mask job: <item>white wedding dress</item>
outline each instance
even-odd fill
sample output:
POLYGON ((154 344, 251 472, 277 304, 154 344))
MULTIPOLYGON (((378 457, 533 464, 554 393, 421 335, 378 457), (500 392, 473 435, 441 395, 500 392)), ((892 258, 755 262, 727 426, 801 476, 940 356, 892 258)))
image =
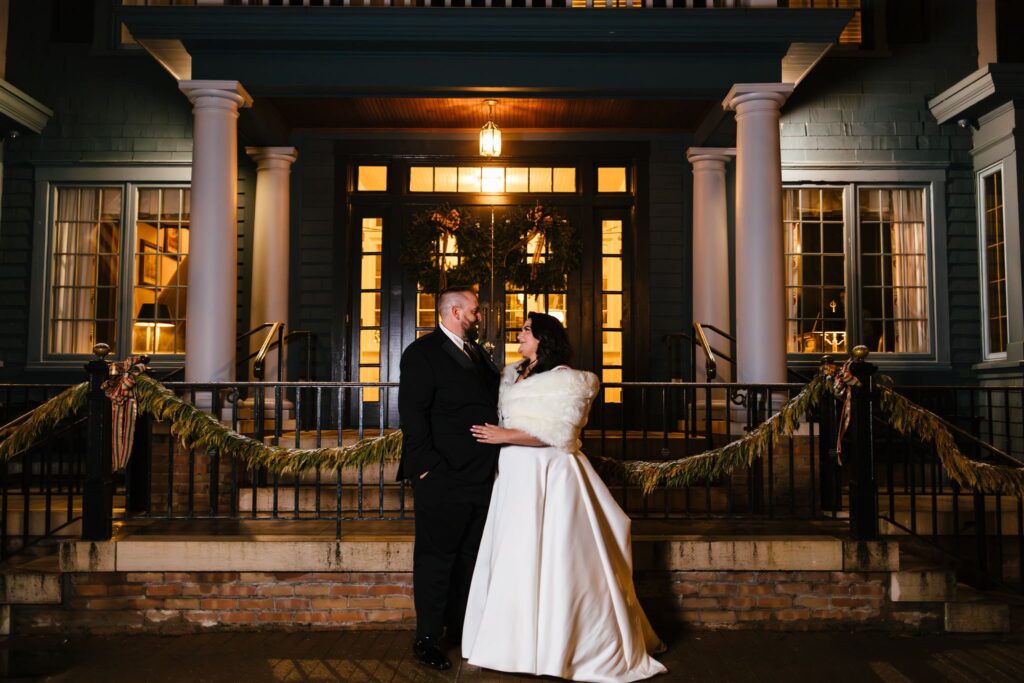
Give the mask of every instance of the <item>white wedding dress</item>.
POLYGON ((463 631, 462 654, 471 664, 490 669, 604 683, 642 680, 667 670, 647 653, 662 647, 637 600, 632 577, 630 521, 580 450, 579 435, 598 387, 597 376, 562 366, 517 382, 514 365, 503 371, 499 403, 502 426, 523 430, 551 445, 547 447, 504 446, 472 581, 463 631))

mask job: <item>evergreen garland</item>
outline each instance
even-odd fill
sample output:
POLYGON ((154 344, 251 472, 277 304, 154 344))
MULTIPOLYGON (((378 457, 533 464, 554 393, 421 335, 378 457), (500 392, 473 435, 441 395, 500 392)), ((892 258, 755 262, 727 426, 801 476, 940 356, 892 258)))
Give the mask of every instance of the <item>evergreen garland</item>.
MULTIPOLYGON (((267 445, 233 431, 212 416, 187 403, 157 381, 143 374, 137 377, 135 390, 140 412, 171 423, 171 430, 186 448, 217 449, 223 454, 235 457, 251 469, 261 467, 269 471, 299 473, 317 468, 334 469, 396 461, 402 453, 402 432, 397 430, 386 435, 367 438, 349 447, 298 449, 267 445)), ((597 455, 588 456, 602 475, 638 485, 648 495, 658 486, 679 487, 715 480, 752 464, 756 459, 764 457, 781 436, 794 434, 799 424, 832 390, 834 375, 819 374, 776 413, 748 434, 722 447, 672 461, 621 461, 597 455)), ((967 458, 958 448, 951 430, 942 418, 903 397, 889 387, 879 386, 882 413, 895 430, 934 445, 941 463, 952 479, 967 490, 1024 497, 1024 468, 996 465, 967 458)), ((57 424, 84 409, 88 385, 83 382, 60 393, 21 419, 0 430, 0 463, 30 447, 57 424)))
POLYGON ((901 395, 889 387, 879 386, 881 407, 888 423, 902 435, 914 435, 924 443, 933 443, 941 463, 951 478, 963 488, 986 493, 998 493, 1024 498, 1024 468, 998 465, 982 462, 964 456, 956 444, 954 437, 945 420, 901 395))
POLYGON ((221 453, 238 459, 250 469, 262 467, 273 473, 287 472, 298 473, 318 468, 333 469, 379 463, 400 458, 402 439, 400 431, 375 437, 366 438, 351 446, 308 449, 298 449, 267 445, 238 433, 226 426, 214 417, 183 401, 160 383, 145 375, 137 377, 136 392, 140 412, 151 415, 157 420, 170 422, 172 431, 179 439, 185 448, 216 449, 221 453))
POLYGON ((600 472, 640 486, 646 496, 658 486, 681 487, 703 482, 710 482, 750 465, 756 460, 765 456, 781 436, 794 434, 804 416, 808 415, 828 392, 828 379, 818 374, 809 384, 758 427, 742 437, 724 446, 695 455, 671 461, 621 461, 601 456, 588 456, 600 472))
POLYGON ((25 450, 34 444, 45 434, 51 431, 65 419, 76 414, 85 406, 88 386, 86 381, 65 390, 34 409, 21 418, 0 429, 0 462, 4 462, 25 450))

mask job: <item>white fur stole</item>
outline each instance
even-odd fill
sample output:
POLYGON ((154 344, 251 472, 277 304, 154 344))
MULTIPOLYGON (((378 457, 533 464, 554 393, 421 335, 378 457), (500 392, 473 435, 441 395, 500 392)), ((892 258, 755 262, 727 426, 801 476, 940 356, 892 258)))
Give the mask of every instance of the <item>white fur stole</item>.
POLYGON ((597 376, 592 373, 564 367, 553 369, 516 382, 517 373, 514 365, 507 365, 503 371, 499 398, 499 411, 503 427, 522 430, 560 450, 573 453, 580 449, 579 433, 587 421, 591 403, 597 393, 600 384, 597 376))

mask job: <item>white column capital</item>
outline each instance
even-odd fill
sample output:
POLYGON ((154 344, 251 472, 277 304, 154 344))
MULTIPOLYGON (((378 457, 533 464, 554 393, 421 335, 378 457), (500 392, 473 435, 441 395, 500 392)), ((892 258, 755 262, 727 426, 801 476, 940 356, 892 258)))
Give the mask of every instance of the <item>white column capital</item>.
POLYGON ((793 92, 795 85, 788 83, 750 83, 748 84, 735 84, 730 90, 724 99, 722 105, 725 110, 735 110, 739 114, 746 110, 761 109, 771 109, 778 110, 793 92))
POLYGON ((288 170, 293 162, 297 160, 297 149, 294 147, 259 147, 249 146, 245 148, 247 155, 257 162, 257 166, 258 170, 273 168, 288 170))
POLYGON ((724 166, 732 160, 736 155, 736 148, 691 147, 687 149, 687 161, 693 165, 695 171, 708 167, 714 168, 721 167, 724 171, 724 166))
POLYGON ((227 80, 188 80, 179 82, 179 89, 186 95, 196 108, 221 108, 235 111, 239 108, 250 107, 254 100, 239 81, 227 80))

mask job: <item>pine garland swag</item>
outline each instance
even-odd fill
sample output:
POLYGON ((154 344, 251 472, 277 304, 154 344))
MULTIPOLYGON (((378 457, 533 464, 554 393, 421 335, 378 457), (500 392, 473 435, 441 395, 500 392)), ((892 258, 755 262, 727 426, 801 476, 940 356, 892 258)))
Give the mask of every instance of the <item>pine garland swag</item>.
POLYGON ((396 460, 400 457, 402 439, 400 431, 375 437, 366 438, 349 447, 298 449, 267 445, 233 431, 214 417, 183 401, 168 389, 148 376, 143 375, 138 378, 136 392, 140 412, 152 415, 155 419, 171 422, 171 429, 185 448, 213 449, 236 458, 250 469, 262 467, 273 473, 299 473, 317 468, 332 469, 358 466, 396 460))
POLYGON ((640 486, 644 495, 648 495, 659 485, 670 487, 681 487, 715 480, 750 465, 756 460, 765 456, 781 436, 794 434, 802 419, 817 407, 828 391, 828 379, 822 375, 817 375, 796 395, 758 427, 741 438, 719 448, 672 461, 620 461, 602 456, 588 456, 599 472, 640 486))
POLYGON ((933 443, 938 457, 943 467, 954 481, 963 488, 991 494, 997 493, 1024 498, 1024 467, 1012 467, 981 462, 967 457, 959 450, 952 432, 941 417, 914 403, 889 387, 880 386, 881 409, 889 424, 902 435, 913 435, 924 443, 933 443))
POLYGON ((66 389, 28 413, 23 420, 11 424, 0 430, 0 462, 4 462, 33 445, 47 432, 51 431, 64 420, 79 413, 85 407, 88 388, 87 381, 66 389))
MULTIPOLYGON (((139 375, 135 388, 140 412, 171 423, 172 431, 186 448, 213 449, 237 458, 249 468, 263 467, 272 472, 304 472, 315 468, 332 469, 374 464, 399 459, 402 446, 402 431, 364 439, 349 447, 302 449, 269 446, 233 431, 218 420, 187 403, 148 375, 139 375)), ((832 389, 833 376, 821 373, 755 430, 723 447, 673 461, 620 461, 593 454, 590 459, 602 475, 637 484, 648 495, 656 486, 681 487, 717 479, 749 465, 766 454, 781 436, 794 434, 802 418, 810 413, 832 389)), ((879 386, 882 413, 897 432, 915 437, 925 443, 932 443, 945 470, 964 489, 1024 497, 1024 468, 995 465, 970 459, 958 449, 953 434, 942 418, 903 397, 891 388, 879 386)), ((37 442, 41 436, 85 407, 88 385, 84 382, 67 389, 35 409, 26 418, 0 430, 0 462, 6 461, 37 442)))

